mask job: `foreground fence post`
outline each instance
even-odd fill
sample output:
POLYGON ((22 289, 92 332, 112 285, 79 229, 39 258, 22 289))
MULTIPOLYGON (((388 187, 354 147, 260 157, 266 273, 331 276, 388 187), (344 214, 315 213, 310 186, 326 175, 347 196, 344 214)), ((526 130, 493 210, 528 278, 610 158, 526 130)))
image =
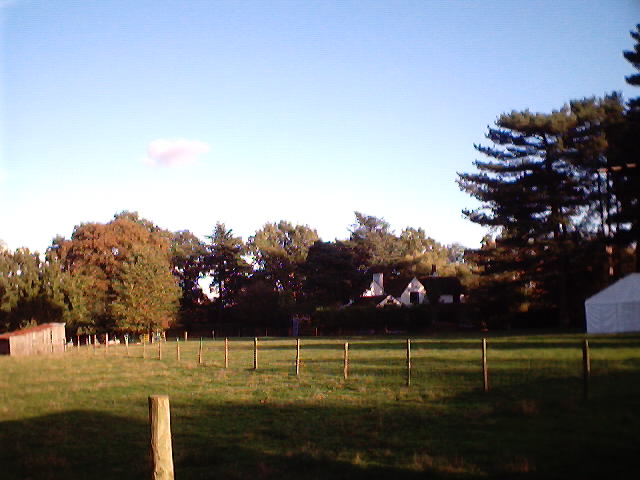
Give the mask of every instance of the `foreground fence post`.
POLYGON ((584 339, 582 347, 583 376, 583 396, 585 400, 589 397, 590 378, 590 372, 591 368, 590 363, 590 354, 588 340, 584 339))
POLYGON ((254 339, 254 370, 257 370, 258 368, 258 339, 256 336, 254 339))
POLYGON ((407 370, 406 377, 406 385, 408 388, 411 384, 411 340, 407 338, 406 343, 406 366, 407 370))
POLYGON ((349 351, 349 343, 345 341, 344 348, 344 364, 343 369, 344 377, 345 381, 348 377, 349 369, 349 361, 348 357, 349 351))
POLYGON ((154 395, 148 397, 149 407, 150 431, 150 441, 152 464, 151 480, 174 480, 174 471, 172 453, 172 443, 170 423, 170 412, 169 397, 165 395, 154 395))
POLYGON ((228 368, 229 360, 229 353, 228 338, 225 337, 224 344, 224 367, 225 369, 228 368))
POLYGON ((488 379, 487 356, 487 345, 486 338, 482 338, 482 362, 483 384, 483 391, 488 393, 489 388, 488 383, 488 379))
POLYGON ((300 367, 300 340, 298 337, 296 340, 296 359, 295 361, 296 373, 297 377, 299 375, 300 367))

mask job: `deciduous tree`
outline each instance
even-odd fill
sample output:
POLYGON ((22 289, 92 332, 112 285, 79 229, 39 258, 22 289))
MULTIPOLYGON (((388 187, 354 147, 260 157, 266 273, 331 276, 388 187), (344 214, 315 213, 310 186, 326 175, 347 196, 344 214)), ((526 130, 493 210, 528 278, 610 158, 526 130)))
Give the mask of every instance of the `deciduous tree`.
POLYGON ((301 267, 306 260, 309 248, 319 239, 316 231, 305 225, 294 225, 286 221, 281 221, 277 223, 267 223, 250 238, 247 243, 248 250, 253 259, 256 270, 260 272, 263 278, 272 282, 274 288, 286 296, 294 300, 302 293, 303 275, 301 267))

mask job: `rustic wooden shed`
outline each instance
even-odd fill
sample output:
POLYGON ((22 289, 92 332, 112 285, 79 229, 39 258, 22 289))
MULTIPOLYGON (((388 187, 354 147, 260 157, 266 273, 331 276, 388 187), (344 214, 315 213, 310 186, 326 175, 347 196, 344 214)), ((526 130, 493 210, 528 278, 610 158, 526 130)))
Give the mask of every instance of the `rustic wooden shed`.
POLYGON ((66 340, 65 329, 65 323, 47 323, 28 328, 7 333, 0 335, 0 355, 24 356, 49 353, 64 352, 66 340))

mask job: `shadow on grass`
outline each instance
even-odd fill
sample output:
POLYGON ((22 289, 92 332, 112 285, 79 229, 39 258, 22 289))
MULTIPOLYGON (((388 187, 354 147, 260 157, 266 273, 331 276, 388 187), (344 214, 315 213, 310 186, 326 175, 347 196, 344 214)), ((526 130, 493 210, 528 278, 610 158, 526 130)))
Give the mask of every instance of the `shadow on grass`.
MULTIPOLYGON (((622 474, 639 470, 640 460, 636 454, 640 417, 636 408, 640 393, 640 374, 633 372, 593 378, 593 397, 583 402, 579 391, 567 394, 562 379, 521 386, 500 386, 485 394, 476 390, 446 399, 446 404, 430 401, 427 392, 398 388, 395 402, 340 405, 339 400, 327 402, 329 393, 321 391, 307 403, 292 403, 270 397, 269 391, 256 391, 252 401, 218 404, 210 398, 179 396, 172 401, 172 424, 176 479, 354 479, 391 478, 399 480, 425 478, 624 478, 622 474)), ((144 420, 90 411, 72 411, 0 423, 0 477, 4 479, 136 479, 148 477, 148 423, 144 420)))
POLYGON ((146 442, 149 427, 142 422, 94 411, 68 411, 44 416, 0 423, 0 459, 1 471, 0 476, 4 479, 39 479, 84 478, 105 479, 116 478, 129 479, 145 477, 149 469, 148 447, 146 442))

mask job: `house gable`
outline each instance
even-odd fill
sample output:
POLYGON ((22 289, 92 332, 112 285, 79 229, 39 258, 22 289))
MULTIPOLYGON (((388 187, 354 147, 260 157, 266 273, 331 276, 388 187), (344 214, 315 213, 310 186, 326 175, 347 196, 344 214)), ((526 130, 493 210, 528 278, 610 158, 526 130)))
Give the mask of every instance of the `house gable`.
POLYGON ((414 276, 406 285, 404 289, 398 298, 400 302, 404 305, 412 305, 425 303, 426 299, 428 304, 428 300, 426 294, 426 290, 423 284, 414 276))
POLYGON ((368 289, 363 292, 362 297, 373 297, 380 296, 385 294, 384 286, 383 273, 373 273, 373 279, 368 289))
POLYGON ((420 304, 436 303, 449 304, 459 304, 463 291, 460 281, 455 277, 428 276, 424 277, 404 277, 392 278, 384 280, 383 273, 375 273, 368 289, 364 291, 361 297, 382 297, 389 296, 396 300, 396 304, 408 306, 420 304))

